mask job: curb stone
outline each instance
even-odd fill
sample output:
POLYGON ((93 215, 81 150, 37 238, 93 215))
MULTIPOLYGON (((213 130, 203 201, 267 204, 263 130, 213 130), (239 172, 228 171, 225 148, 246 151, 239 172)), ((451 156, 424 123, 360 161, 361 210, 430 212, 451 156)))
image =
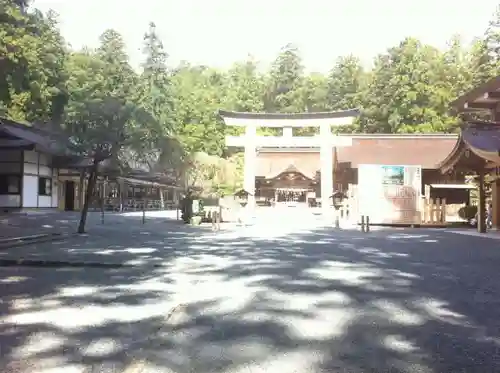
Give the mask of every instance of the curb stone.
POLYGON ((46 242, 62 240, 78 234, 76 233, 50 233, 48 234, 41 234, 29 236, 12 238, 13 239, 4 239, 0 240, 0 250, 5 250, 14 247, 29 245, 46 242))
POLYGON ((163 268, 164 266, 160 264, 145 264, 115 263, 92 262, 78 261, 43 260, 27 259, 0 259, 0 267, 28 267, 51 268, 99 268, 108 269, 131 268, 145 267, 154 268, 163 268))

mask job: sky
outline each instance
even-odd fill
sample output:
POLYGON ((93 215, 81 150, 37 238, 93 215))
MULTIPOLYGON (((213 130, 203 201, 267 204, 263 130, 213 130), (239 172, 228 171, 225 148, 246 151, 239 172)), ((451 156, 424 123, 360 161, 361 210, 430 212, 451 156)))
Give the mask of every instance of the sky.
POLYGON ((274 59, 285 44, 294 43, 300 50, 307 70, 325 72, 332 68, 337 57, 350 54, 356 55, 366 64, 370 64, 373 57, 407 37, 412 36, 443 49, 453 35, 460 34, 466 43, 483 34, 500 0, 475 0, 477 6, 452 0, 206 0, 35 0, 33 5, 43 11, 54 9, 59 15, 62 34, 75 50, 84 46, 97 47, 99 34, 111 27, 124 36, 133 66, 140 64, 142 40, 150 21, 155 22, 161 38, 170 57, 170 64, 174 66, 182 60, 222 68, 228 67, 234 62, 244 60, 251 55, 265 67, 274 59))

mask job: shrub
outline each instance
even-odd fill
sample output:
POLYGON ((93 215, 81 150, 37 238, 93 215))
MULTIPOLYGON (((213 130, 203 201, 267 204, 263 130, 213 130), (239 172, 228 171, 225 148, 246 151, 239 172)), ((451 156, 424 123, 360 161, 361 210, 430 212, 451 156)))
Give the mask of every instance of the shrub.
POLYGON ((459 217, 462 219, 466 220, 470 220, 472 219, 476 216, 477 212, 478 211, 477 206, 465 206, 461 208, 460 208, 458 212, 459 217))

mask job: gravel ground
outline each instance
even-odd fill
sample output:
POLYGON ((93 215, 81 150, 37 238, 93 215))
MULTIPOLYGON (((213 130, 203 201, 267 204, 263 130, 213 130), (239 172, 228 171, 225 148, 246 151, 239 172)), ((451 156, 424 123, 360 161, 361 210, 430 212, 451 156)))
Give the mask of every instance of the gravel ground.
POLYGON ((439 230, 384 229, 365 234, 352 230, 336 231, 323 225, 317 217, 293 219, 288 215, 261 220, 254 225, 213 233, 208 230, 172 224, 151 224, 141 229, 125 226, 63 241, 16 248, 3 252, 0 258, 28 258, 127 263, 128 267, 108 269, 85 267, 38 268, 18 266, 0 268, 2 299, 0 306, 2 325, 0 332, 1 372, 43 373, 102 372, 248 373, 365 372, 500 372, 498 355, 500 308, 500 253, 495 240, 454 234, 439 230))

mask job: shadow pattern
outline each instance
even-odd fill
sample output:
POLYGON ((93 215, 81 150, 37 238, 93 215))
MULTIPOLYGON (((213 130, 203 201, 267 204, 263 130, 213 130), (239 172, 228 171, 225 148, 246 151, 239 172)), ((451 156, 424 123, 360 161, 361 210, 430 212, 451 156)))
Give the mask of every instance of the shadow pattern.
POLYGON ((69 257, 73 260, 106 260, 135 265, 115 268, 37 268, 9 267, 0 269, 2 287, 0 347, 2 372, 52 372, 56 367, 65 372, 243 372, 495 372, 500 371, 499 350, 500 291, 499 254, 493 240, 457 235, 435 230, 384 229, 365 234, 355 231, 335 231, 329 228, 283 229, 277 234, 263 233, 269 226, 256 226, 212 233, 201 229, 172 224, 153 225, 137 229, 98 233, 61 242, 23 248, 0 257, 33 256, 69 257))

